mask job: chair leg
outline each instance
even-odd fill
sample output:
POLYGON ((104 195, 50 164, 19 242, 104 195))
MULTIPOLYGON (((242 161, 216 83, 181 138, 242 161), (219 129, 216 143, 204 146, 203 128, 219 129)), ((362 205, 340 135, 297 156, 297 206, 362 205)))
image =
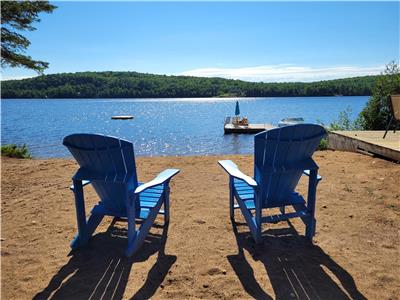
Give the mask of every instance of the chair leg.
POLYGON ((256 239, 255 237, 256 244, 260 244, 262 240, 261 237, 262 226, 261 219, 262 213, 262 209, 258 199, 256 197, 255 201, 256 207, 255 217, 256 229, 256 239))
MULTIPOLYGON (((238 196, 237 200, 240 210, 241 211, 250 230, 250 232, 252 236, 256 243, 259 243, 261 240, 261 224, 260 219, 256 220, 257 218, 258 217, 254 218, 252 213, 247 208, 244 202, 238 196)), ((234 225, 234 221, 232 218, 232 222, 234 225)))
POLYGON ((396 128, 400 123, 400 121, 398 120, 396 120, 393 132, 394 134, 396 132, 396 128))
MULTIPOLYGON (((135 207, 135 203, 136 199, 131 200, 133 201, 128 200, 127 211, 128 232, 128 244, 130 244, 135 240, 136 234, 136 224, 135 207)), ((137 195, 133 196, 135 197, 135 198, 140 196, 137 195)))
POLYGON ((309 183, 308 190, 307 209, 310 215, 306 223, 306 230, 305 234, 307 239, 309 239, 312 243, 312 239, 315 234, 316 226, 315 212, 316 192, 316 188, 318 183, 317 176, 317 170, 310 170, 309 183))
POLYGON ((316 219, 312 216, 313 217, 310 217, 308 222, 307 222, 305 235, 307 239, 312 243, 313 237, 315 234, 316 223, 316 219))
POLYGON ((70 245, 72 249, 76 249, 87 244, 92 235, 102 220, 104 216, 104 215, 97 214, 93 214, 89 217, 88 221, 86 225, 86 229, 85 236, 78 234, 71 243, 70 245))
POLYGON ((230 218, 233 219, 234 219, 234 190, 233 177, 230 176, 229 183, 229 200, 230 218))
POLYGON ((98 214, 92 214, 89 218, 88 222, 87 223, 87 233, 88 239, 90 238, 104 217, 104 215, 98 214))
POLYGON ((125 256, 129 257, 135 254, 139 249, 144 242, 152 225, 153 225, 156 218, 163 203, 163 199, 160 199, 156 206, 152 208, 149 214, 140 227, 138 231, 134 230, 134 235, 132 240, 129 239, 130 233, 129 229, 129 225, 131 220, 128 220, 128 246, 125 252, 125 256))
POLYGON ((390 127, 393 120, 393 118, 392 116, 386 128, 385 135, 384 133, 383 140, 385 138, 390 127))
POLYGON ((83 188, 82 181, 80 180, 73 180, 75 202, 77 218, 78 234, 72 242, 70 246, 74 249, 87 245, 88 241, 87 228, 85 208, 83 188))
POLYGON ((169 201, 170 189, 168 185, 165 188, 164 205, 164 222, 167 223, 169 222, 170 214, 170 207, 169 201))
POLYGON ((262 240, 261 235, 262 231, 262 227, 260 223, 258 226, 257 224, 256 232, 256 236, 255 240, 256 244, 261 244, 262 240))

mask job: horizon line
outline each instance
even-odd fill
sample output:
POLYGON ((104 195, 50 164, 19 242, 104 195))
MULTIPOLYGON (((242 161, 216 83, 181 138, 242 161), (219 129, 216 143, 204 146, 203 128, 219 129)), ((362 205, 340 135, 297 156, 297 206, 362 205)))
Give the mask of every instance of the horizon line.
POLYGON ((366 76, 373 76, 380 75, 386 67, 383 65, 368 67, 347 66, 325 67, 315 67, 299 66, 292 64, 281 64, 277 65, 265 65, 250 67, 228 68, 207 67, 194 69, 177 73, 157 73, 143 72, 131 70, 122 70, 118 71, 112 70, 90 71, 63 72, 44 74, 9 76, 1 74, 0 81, 20 80, 50 75, 82 73, 121 72, 134 72, 138 73, 165 76, 186 76, 204 78, 218 78, 232 80, 239 80, 247 82, 272 83, 294 82, 307 83, 331 80, 342 79, 366 76))

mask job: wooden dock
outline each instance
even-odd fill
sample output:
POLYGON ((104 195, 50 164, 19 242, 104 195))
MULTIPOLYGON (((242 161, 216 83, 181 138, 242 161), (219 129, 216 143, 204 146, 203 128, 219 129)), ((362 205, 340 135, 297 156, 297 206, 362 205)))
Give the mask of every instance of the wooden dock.
POLYGON ((233 125, 232 123, 228 123, 224 125, 224 133, 227 134, 235 133, 248 134, 252 134, 257 133, 274 128, 276 127, 271 124, 267 124, 269 123, 263 124, 250 124, 246 126, 238 125, 233 125))
POLYGON ((400 162, 400 132, 393 133, 393 131, 388 132, 385 139, 383 139, 384 131, 334 131, 329 133, 329 147, 333 149, 356 152, 382 157, 398 162, 400 162))
POLYGON ((120 115, 116 116, 112 116, 111 119, 116 120, 129 120, 134 118, 133 116, 129 115, 120 115))

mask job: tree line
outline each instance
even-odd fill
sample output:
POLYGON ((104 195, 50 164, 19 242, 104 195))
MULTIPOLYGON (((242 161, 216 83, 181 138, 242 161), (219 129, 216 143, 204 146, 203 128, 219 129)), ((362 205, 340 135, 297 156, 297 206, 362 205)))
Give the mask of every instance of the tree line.
POLYGON ((329 96, 342 95, 346 96, 361 95, 370 95, 375 83, 380 76, 368 76, 321 81, 308 83, 300 82, 267 83, 259 82, 249 82, 238 80, 218 78, 209 78, 185 76, 175 76, 159 75, 131 72, 81 72, 77 73, 65 73, 46 75, 26 79, 2 81, 1 92, 2 98, 171 98, 194 97, 267 97, 316 96, 329 96))

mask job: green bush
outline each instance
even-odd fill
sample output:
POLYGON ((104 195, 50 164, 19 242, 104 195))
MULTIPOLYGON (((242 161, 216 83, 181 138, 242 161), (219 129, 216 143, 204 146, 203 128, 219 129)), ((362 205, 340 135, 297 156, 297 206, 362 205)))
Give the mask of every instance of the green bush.
POLYGON ((358 123, 358 118, 354 121, 351 120, 350 116, 352 111, 350 107, 347 107, 345 110, 339 113, 338 120, 334 120, 334 121, 330 123, 329 127, 325 128, 329 131, 335 131, 354 130, 363 130, 362 126, 358 123))
POLYGON ((3 156, 15 158, 31 158, 31 156, 28 149, 25 144, 21 146, 18 146, 14 144, 9 144, 7 145, 2 145, 1 148, 1 156, 3 156))
MULTIPOLYGON (((350 116, 352 111, 350 107, 347 107, 345 110, 339 113, 338 120, 333 120, 335 121, 331 122, 329 126, 325 126, 321 121, 317 121, 317 124, 318 123, 324 127, 328 133, 331 131, 355 130, 359 129, 357 124, 353 121, 351 120, 350 116)), ((325 138, 321 140, 317 150, 327 150, 329 146, 329 143, 328 138, 325 138)))
POLYGON ((366 106, 362 111, 355 123, 364 130, 384 130, 389 122, 391 116, 390 103, 390 95, 396 94, 400 94, 400 68, 398 64, 393 61, 387 65, 385 70, 381 76, 379 76, 373 89, 372 94, 366 106))
POLYGON ((328 148, 328 144, 329 146, 328 140, 327 138, 323 138, 320 142, 320 143, 317 149, 318 150, 322 151, 323 150, 327 150, 328 148))

